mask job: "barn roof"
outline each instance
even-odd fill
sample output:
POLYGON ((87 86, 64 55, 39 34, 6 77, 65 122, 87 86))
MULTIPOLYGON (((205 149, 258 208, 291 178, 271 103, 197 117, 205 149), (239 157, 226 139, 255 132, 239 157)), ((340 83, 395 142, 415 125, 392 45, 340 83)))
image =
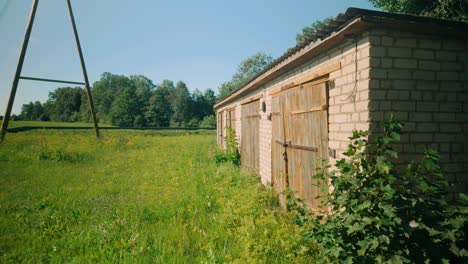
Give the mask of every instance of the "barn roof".
POLYGON ((263 70, 248 81, 245 85, 234 91, 228 96, 220 101, 215 105, 215 109, 220 108, 238 97, 256 89, 262 85, 299 65, 303 62, 312 58, 321 51, 342 40, 348 35, 356 34, 374 26, 423 33, 445 35, 449 35, 468 38, 468 23, 403 14, 399 14, 356 8, 348 8, 345 13, 341 13, 314 34, 304 41, 289 49, 281 56, 276 59, 263 70))

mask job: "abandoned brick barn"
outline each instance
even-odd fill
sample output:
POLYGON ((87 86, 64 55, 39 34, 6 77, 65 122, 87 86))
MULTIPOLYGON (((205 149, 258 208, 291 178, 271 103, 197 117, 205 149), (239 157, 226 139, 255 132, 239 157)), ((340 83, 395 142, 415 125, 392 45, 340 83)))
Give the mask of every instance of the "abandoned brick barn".
POLYGON ((249 82, 216 104, 218 144, 222 146, 226 126, 234 128, 240 144, 242 166, 256 172, 264 184, 273 186, 280 194, 285 188, 285 170, 288 170, 289 186, 312 208, 318 207, 315 198, 319 190, 314 186, 312 176, 317 166, 323 166, 317 159, 326 158, 333 164, 335 160, 342 157, 354 129, 374 132, 380 130, 380 122, 388 118, 392 112, 395 117, 405 123, 401 144, 395 146, 403 159, 418 159, 425 148, 430 147, 440 151, 443 169, 451 185, 451 193, 466 192, 468 188, 468 24, 456 22, 352 8, 339 15, 307 41, 289 50, 249 82), (287 155, 286 164, 283 158, 285 151, 287 155))

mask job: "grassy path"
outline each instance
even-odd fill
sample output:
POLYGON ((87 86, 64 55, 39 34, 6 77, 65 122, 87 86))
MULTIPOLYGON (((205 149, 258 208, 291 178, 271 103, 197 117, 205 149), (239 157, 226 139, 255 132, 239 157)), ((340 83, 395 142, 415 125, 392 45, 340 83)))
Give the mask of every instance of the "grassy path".
POLYGON ((271 194, 260 185, 254 176, 240 173, 238 169, 229 165, 217 166, 212 160, 211 154, 215 147, 215 136, 207 134, 165 134, 108 132, 100 142, 94 140, 91 133, 67 133, 47 131, 39 131, 32 133, 9 134, 7 140, 0 148, 0 262, 22 263, 48 262, 57 263, 70 262, 74 263, 93 262, 116 263, 218 263, 223 262, 254 263, 311 262, 299 253, 300 229, 293 224, 292 217, 279 210, 271 194))

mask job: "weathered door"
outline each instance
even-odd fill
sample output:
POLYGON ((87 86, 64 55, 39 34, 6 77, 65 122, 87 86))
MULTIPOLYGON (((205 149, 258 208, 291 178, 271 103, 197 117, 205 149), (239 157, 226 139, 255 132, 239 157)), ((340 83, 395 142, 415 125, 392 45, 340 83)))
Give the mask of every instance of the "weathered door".
POLYGON ((223 115, 224 111, 222 111, 218 113, 217 131, 217 136, 218 140, 217 141, 218 145, 222 148, 224 147, 224 132, 223 115))
POLYGON ((242 105, 241 110, 241 164, 243 168, 254 172, 258 173, 259 169, 259 121, 260 117, 259 112, 259 101, 255 101, 250 103, 242 105))
MULTIPOLYGON (((272 125, 273 131, 272 154, 272 173, 275 189, 280 193, 284 191, 288 187, 294 191, 296 196, 304 200, 304 203, 312 209, 318 209, 318 203, 316 196, 320 194, 317 185, 317 180, 311 177, 316 174, 318 168, 324 167, 322 160, 327 158, 328 152, 328 127, 327 100, 326 87, 325 83, 315 84, 311 82, 287 90, 274 96, 272 100, 272 125)), ((280 199, 285 199, 281 195, 280 199)))

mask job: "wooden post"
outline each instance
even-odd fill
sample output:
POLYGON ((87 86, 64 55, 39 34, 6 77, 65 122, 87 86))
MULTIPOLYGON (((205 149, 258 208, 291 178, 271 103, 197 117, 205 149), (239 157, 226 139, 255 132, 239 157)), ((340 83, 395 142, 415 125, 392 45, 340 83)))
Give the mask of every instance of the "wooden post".
POLYGON ((15 97, 25 57, 30 37, 36 13, 39 0, 33 0, 31 9, 23 42, 15 74, 11 88, 9 97, 4 116, 0 132, 0 143, 4 140, 6 134, 15 97))
POLYGON ((91 91, 87 72, 81 47, 79 38, 73 13, 70 0, 67 0, 67 4, 71 21, 74 34, 77 47, 80 59, 81 66, 82 68, 86 91, 87 91, 87 95, 90 108, 92 115, 94 127, 96 135, 97 138, 101 137, 100 136, 98 124, 92 95, 91 96, 91 91))

